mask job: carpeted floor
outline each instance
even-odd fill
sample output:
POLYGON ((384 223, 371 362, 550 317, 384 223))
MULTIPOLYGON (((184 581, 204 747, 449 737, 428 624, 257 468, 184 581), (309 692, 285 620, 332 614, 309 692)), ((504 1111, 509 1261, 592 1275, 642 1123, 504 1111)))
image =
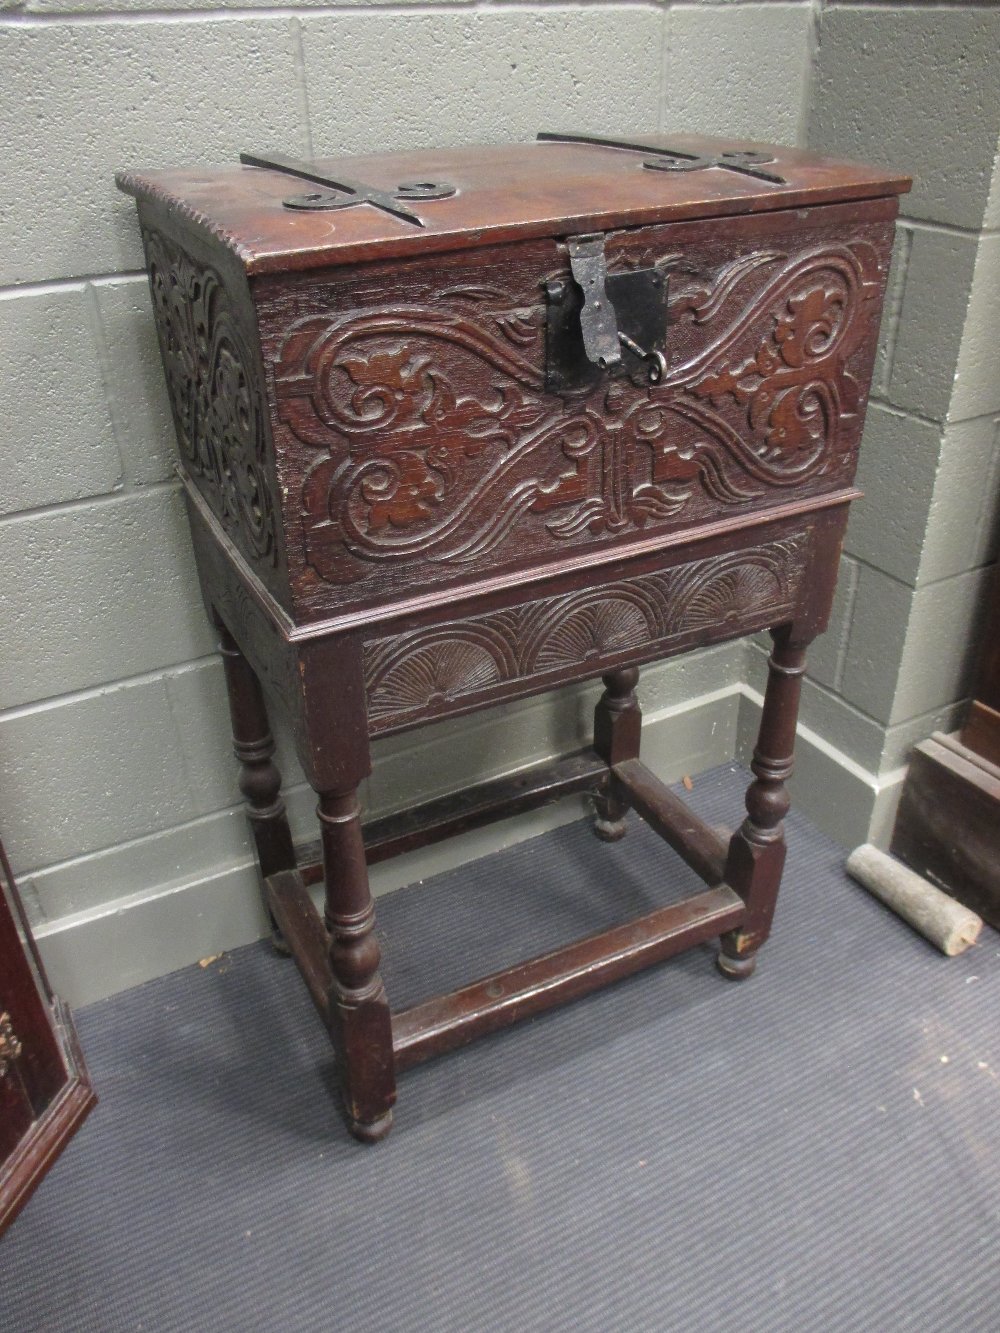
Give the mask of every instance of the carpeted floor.
MULTIPOLYGON (((0 1246, 0 1327, 22 1333, 95 1333, 239 1330, 472 1333, 477 1330, 998 1330, 995 1266, 1000 1247, 1000 936, 988 930, 973 952, 947 961, 844 877, 841 850, 793 815, 788 867, 774 935, 751 982, 734 986, 717 977, 708 947, 402 1076, 394 1133, 374 1150, 348 1140, 333 1109, 331 1054, 294 967, 258 945, 150 983, 78 1013, 78 1028, 102 1102, 0 1246)), ((638 820, 623 845, 602 846, 582 822, 380 900, 387 986, 395 1008, 694 889, 697 882, 638 820)), ((689 800, 712 823, 736 819, 746 775, 726 767, 699 778, 689 800)))

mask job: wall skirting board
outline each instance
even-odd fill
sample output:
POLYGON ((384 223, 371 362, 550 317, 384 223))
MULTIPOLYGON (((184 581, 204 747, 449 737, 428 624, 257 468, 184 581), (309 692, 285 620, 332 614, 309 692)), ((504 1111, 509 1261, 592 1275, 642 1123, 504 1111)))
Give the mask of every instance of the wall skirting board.
MULTIPOLYGON (((240 806, 26 877, 28 900, 67 898, 59 882, 76 887, 85 898, 87 880, 146 885, 130 895, 36 923, 36 936, 54 987, 73 1005, 85 1004, 262 937, 266 932, 240 806)), ((758 692, 736 681, 674 705, 646 710, 643 735, 643 759, 666 781, 676 781, 734 759, 746 763, 750 757, 763 699, 758 692)), ((800 727, 793 794, 797 807, 847 847, 889 832, 905 769, 877 778, 806 727, 800 727)), ((375 866, 371 878, 378 895, 540 834, 586 814, 583 798, 575 797, 375 866)), ((301 783, 285 793, 294 829, 309 836, 313 802, 312 792, 301 783)), ((405 771, 434 770, 427 753, 436 744, 432 728, 420 744, 395 757, 405 771)), ((529 714, 539 701, 529 701, 516 711, 529 714)), ((568 696, 560 706, 574 709, 579 700, 568 696)), ((531 762, 548 757, 543 753, 519 762, 531 762)), ((377 813, 392 807, 378 801, 377 813)), ((442 794, 428 789, 421 797, 442 794)))

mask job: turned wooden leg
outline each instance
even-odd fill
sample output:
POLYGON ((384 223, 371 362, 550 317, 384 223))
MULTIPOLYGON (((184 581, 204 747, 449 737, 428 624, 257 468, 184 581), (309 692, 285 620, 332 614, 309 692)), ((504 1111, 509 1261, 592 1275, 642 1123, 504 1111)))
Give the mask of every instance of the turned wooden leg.
MULTIPOLYGON (((229 699, 234 751, 241 765, 239 787, 247 802, 247 812, 261 880, 279 871, 294 868, 296 863, 292 837, 281 795, 281 775, 273 760, 274 746, 261 687, 255 673, 226 628, 220 624, 220 645, 229 699)), ((289 951, 268 908, 274 947, 284 955, 289 951)))
POLYGON ((774 643, 759 732, 751 768, 755 777, 746 794, 747 817, 730 841, 724 881, 747 902, 747 917, 741 927, 722 937, 718 966, 724 976, 739 981, 753 974, 757 952, 769 933, 785 858, 784 819, 791 803, 785 784, 792 771, 795 732, 807 642, 792 640, 790 626, 771 631, 774 643))
POLYGON ((330 996, 331 1033, 336 1046, 349 1129, 356 1138, 372 1143, 389 1133, 396 1092, 390 1011, 379 972, 380 950, 374 931, 374 907, 370 893, 357 794, 354 788, 344 793, 320 792, 318 812, 321 827, 325 881, 325 921, 330 934, 330 963, 333 977, 330 996))
MULTIPOLYGON (((601 677, 606 688, 595 709, 594 748, 609 766, 638 757, 640 748, 641 712, 635 692, 639 676, 638 668, 624 666, 601 677)), ((619 841, 626 833, 625 815, 628 809, 628 802, 609 788, 606 792, 594 796, 595 812, 594 830, 598 837, 607 842, 619 841)))

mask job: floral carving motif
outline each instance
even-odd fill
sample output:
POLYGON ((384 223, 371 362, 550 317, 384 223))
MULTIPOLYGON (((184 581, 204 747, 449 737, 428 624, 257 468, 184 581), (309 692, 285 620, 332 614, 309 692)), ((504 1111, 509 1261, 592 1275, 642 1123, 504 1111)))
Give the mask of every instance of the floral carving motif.
POLYGON ((304 486, 304 520, 311 561, 324 578, 349 581, 364 576, 364 565, 411 557, 457 565, 480 562, 516 531, 534 550, 668 524, 684 511, 705 515, 721 507, 745 506, 767 495, 841 470, 857 440, 856 417, 863 394, 847 363, 872 330, 865 304, 881 294, 881 267, 873 244, 861 240, 852 245, 831 244, 793 255, 770 249, 744 254, 722 266, 708 282, 680 271, 681 255, 662 256, 656 263, 671 279, 671 361, 657 386, 620 379, 572 401, 545 393, 542 309, 497 309, 498 293, 457 291, 441 305, 384 305, 332 319, 327 313, 301 318, 287 331, 275 371, 279 414, 295 436, 318 451, 304 486))
POLYGON ((144 233, 152 297, 162 355, 182 459, 229 533, 247 556, 272 564, 276 562, 275 515, 266 472, 266 411, 253 356, 240 329, 222 279, 213 269, 198 263, 159 233, 147 228, 144 233))
POLYGON ((582 675, 598 673, 603 663, 622 653, 664 649, 694 633, 701 642, 733 636, 778 621, 793 609, 801 581, 808 535, 801 533, 754 549, 695 561, 664 572, 641 576, 566 595, 546 598, 507 610, 415 631, 368 643, 365 653, 369 722, 374 732, 442 713, 466 697, 502 693, 518 683, 570 668, 582 675))

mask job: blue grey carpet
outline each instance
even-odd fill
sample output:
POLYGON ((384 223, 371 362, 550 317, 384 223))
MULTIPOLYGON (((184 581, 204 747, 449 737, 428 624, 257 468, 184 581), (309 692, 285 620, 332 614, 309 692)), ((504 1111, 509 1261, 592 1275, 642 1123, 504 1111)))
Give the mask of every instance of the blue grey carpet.
MULTIPOLYGON (((843 851, 793 815, 789 862, 774 935, 751 982, 733 986, 717 977, 708 947, 402 1076, 394 1134, 374 1150, 348 1140, 334 1111, 331 1055, 294 967, 259 945, 172 975, 78 1012, 78 1028, 102 1102, 0 1246, 0 1327, 21 1333, 102 1333, 237 1330, 471 1333, 476 1330, 998 1330, 995 1266, 1000 1247, 1000 937, 990 931, 970 954, 947 961, 843 876, 843 851)), ((624 843, 607 848, 580 822, 381 900, 380 918, 390 995, 396 1008, 689 891, 698 883, 637 819, 624 843)), ((728 766, 699 778, 689 800, 710 823, 735 820, 746 776, 728 766)))

